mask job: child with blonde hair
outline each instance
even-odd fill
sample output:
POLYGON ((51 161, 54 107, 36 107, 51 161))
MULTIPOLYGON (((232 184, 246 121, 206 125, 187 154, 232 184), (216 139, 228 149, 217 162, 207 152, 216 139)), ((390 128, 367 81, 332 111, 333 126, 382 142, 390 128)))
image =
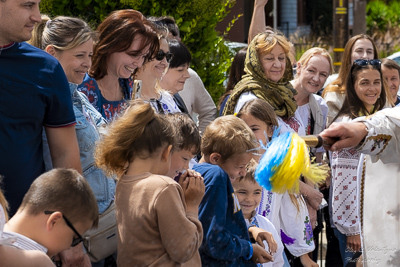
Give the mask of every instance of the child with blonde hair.
MULTIPOLYGON (((256 210, 261 202, 263 188, 259 185, 255 179, 255 171, 257 166, 257 162, 253 159, 248 163, 246 175, 235 180, 232 184, 234 190, 239 202, 244 217, 246 222, 247 227, 255 226, 263 229, 273 234, 274 239, 277 243, 278 248, 274 256, 274 262, 265 263, 261 266, 266 267, 278 266, 280 267, 284 265, 284 257, 283 259, 284 248, 279 235, 273 224, 265 217, 258 214, 256 210)), ((264 242, 265 248, 268 252, 269 248, 267 242, 264 242)))
POLYGON ((199 216, 204 229, 203 245, 199 248, 203 266, 256 266, 256 263, 263 263, 273 260, 271 255, 264 249, 262 239, 267 239, 272 253, 276 251, 276 243, 270 234, 256 227, 247 228, 240 206, 233 190, 231 182, 246 174, 246 166, 253 156, 253 150, 258 147, 254 134, 242 120, 232 115, 218 118, 208 125, 203 135, 201 149, 203 156, 201 164, 195 165, 193 169, 201 174, 204 178, 206 189, 205 195, 199 207, 199 216), (249 231, 253 236, 260 245, 250 243, 249 231))
MULTIPOLYGON (((279 232, 282 241, 287 249, 287 253, 289 260, 284 255, 284 260, 290 263, 295 260, 297 265, 312 267, 319 266, 309 258, 308 253, 313 251, 315 247, 310 219, 306 205, 302 196, 288 193, 280 194, 263 189, 262 192, 260 204, 257 210, 258 214, 268 218, 279 232)), ((240 118, 244 120, 255 134, 261 145, 265 147, 271 138, 275 129, 278 125, 277 117, 273 111, 273 107, 264 100, 260 99, 255 99, 246 103, 237 115, 240 118)))
POLYGON ((171 178, 166 176, 170 168, 171 162, 171 149, 175 144, 174 127, 165 115, 157 114, 149 103, 145 103, 141 100, 135 100, 125 113, 112 124, 107 133, 98 145, 96 153, 97 164, 108 172, 118 175, 118 182, 116 190, 116 212, 118 231, 118 253, 117 262, 118 266, 180 266, 185 263, 191 266, 201 266, 198 250, 202 240, 202 226, 198 218, 198 207, 204 194, 204 183, 201 177, 193 176, 187 176, 181 186, 171 178))

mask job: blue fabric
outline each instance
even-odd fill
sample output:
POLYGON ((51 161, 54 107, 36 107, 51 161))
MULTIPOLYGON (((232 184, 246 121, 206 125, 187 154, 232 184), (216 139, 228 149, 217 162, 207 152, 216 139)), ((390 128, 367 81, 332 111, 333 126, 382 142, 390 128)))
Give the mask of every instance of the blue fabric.
MULTIPOLYGON (((70 83, 70 92, 73 103, 75 116, 76 116, 76 124, 75 128, 80 152, 80 159, 84 176, 90 184, 96 198, 100 214, 104 212, 110 204, 114 198, 116 184, 114 179, 108 178, 102 170, 95 166, 94 154, 96 142, 99 140, 100 136, 97 129, 105 126, 106 122, 99 112, 92 106, 86 96, 82 93, 77 91, 77 85, 70 83)), ((52 169, 50 152, 48 148, 47 139, 44 133, 44 155, 46 167, 46 171, 52 169)))
POLYGON ((0 174, 4 176, 4 188, 5 196, 10 205, 10 216, 15 213, 33 180, 44 172, 42 137, 43 126, 52 127, 59 127, 73 125, 75 120, 67 79, 61 66, 57 60, 47 53, 26 43, 14 43, 13 45, 3 48, 0 54, 0 119, 1 123, 0 132, 0 174))
POLYGON ((248 230, 238 201, 235 195, 227 173, 218 166, 207 163, 195 164, 193 169, 201 174, 204 178, 206 190, 202 201, 199 207, 199 218, 203 227, 203 241, 199 250, 203 266, 258 266, 250 260, 244 260, 250 253, 248 230))
POLYGON ((103 97, 97 83, 95 79, 91 78, 88 74, 86 74, 82 83, 78 86, 78 90, 86 95, 89 101, 102 115, 107 121, 111 121, 123 111, 126 106, 126 100, 131 100, 131 95, 133 91, 133 82, 132 78, 126 79, 119 78, 119 83, 123 90, 124 98, 122 101, 109 101, 103 97))
POLYGON ((221 103, 219 112, 219 116, 223 116, 223 111, 227 101, 229 99, 230 95, 230 94, 226 96, 221 103))
POLYGON ((347 236, 341 233, 337 228, 333 228, 334 234, 336 237, 338 239, 340 252, 343 264, 343 267, 345 267, 350 261, 355 253, 351 252, 347 247, 347 236))
POLYGON ((281 252, 283 253, 284 264, 283 267, 291 267, 287 258, 285 251, 281 252))
POLYGON ((397 96, 396 100, 394 104, 396 106, 400 104, 400 96, 397 96))

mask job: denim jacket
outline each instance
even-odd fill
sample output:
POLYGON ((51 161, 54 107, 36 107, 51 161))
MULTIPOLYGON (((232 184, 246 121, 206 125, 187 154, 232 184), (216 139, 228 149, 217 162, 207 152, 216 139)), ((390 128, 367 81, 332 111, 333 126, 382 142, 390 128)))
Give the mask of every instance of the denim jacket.
MULTIPOLYGON (((77 84, 70 83, 70 89, 76 121, 75 127, 80 153, 80 159, 83 172, 83 176, 87 179, 93 191, 97 201, 100 214, 104 212, 110 204, 114 198, 116 183, 114 178, 108 178, 102 170, 95 166, 94 154, 96 142, 100 137, 98 130, 106 126, 106 122, 102 116, 90 103, 86 96, 82 93, 77 91, 77 84)), ((44 138, 44 154, 46 169, 47 170, 52 168, 50 154, 45 134, 43 134, 44 138)))

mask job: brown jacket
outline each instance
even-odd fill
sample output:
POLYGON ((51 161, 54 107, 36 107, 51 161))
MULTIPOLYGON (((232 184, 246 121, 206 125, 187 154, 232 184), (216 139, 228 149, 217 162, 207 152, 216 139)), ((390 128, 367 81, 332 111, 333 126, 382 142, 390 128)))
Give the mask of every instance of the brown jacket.
POLYGON ((147 173, 133 176, 122 176, 118 183, 116 191, 116 212, 119 236, 118 247, 118 266, 122 267, 141 266, 182 266, 183 262, 188 266, 201 266, 200 257, 198 251, 202 241, 203 235, 202 225, 198 219, 198 214, 187 213, 183 191, 180 185, 169 177, 147 173))

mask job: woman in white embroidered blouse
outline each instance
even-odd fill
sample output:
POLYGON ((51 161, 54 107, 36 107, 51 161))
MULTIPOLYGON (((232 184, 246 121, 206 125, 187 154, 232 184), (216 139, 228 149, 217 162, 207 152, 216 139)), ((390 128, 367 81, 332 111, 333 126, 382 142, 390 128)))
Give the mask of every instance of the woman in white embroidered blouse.
MULTIPOLYGON (((332 152, 330 155, 332 173, 331 202, 332 221, 335 227, 334 232, 339 241, 340 250, 344 266, 351 260, 355 253, 361 249, 360 229, 357 193, 357 169, 361 153, 353 148, 345 148, 340 150, 332 152)), ((334 120, 336 122, 347 122, 358 117, 372 114, 384 107, 386 98, 380 66, 380 60, 361 60, 355 60, 351 68, 349 76, 346 82, 346 98, 342 107, 334 120)))

